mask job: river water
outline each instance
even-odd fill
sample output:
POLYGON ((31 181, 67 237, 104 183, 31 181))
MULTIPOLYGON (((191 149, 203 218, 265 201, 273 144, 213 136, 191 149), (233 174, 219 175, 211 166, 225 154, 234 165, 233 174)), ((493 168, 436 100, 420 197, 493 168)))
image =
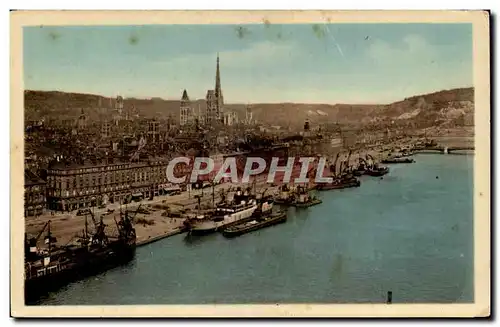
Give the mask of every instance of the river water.
POLYGON ((228 240, 219 234, 195 238, 179 235, 138 248, 135 260, 129 264, 68 286, 42 300, 40 304, 53 305, 160 304, 282 303, 385 303, 388 290, 393 292, 393 303, 442 303, 473 302, 473 155, 420 154, 415 156, 416 164, 390 165, 391 172, 382 179, 365 176, 361 178, 361 187, 317 193, 324 203, 307 209, 289 208, 288 222, 228 240))

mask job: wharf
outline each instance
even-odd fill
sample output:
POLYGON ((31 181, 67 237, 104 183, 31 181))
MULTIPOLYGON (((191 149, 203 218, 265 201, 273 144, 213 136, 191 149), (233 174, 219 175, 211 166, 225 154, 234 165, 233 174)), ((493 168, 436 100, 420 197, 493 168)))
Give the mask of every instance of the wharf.
POLYGON ((159 235, 153 237, 149 236, 148 238, 137 242, 136 246, 138 247, 153 243, 168 237, 180 234, 184 232, 184 229, 180 227, 171 230, 159 235))

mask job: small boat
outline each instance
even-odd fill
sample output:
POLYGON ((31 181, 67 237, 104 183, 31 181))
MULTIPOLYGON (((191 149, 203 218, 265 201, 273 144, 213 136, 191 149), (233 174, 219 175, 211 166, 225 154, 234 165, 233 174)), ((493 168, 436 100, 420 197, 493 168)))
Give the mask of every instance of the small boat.
POLYGON ((274 202, 274 203, 287 206, 299 207, 303 208, 308 207, 322 203, 322 201, 309 194, 309 188, 305 186, 297 186, 294 190, 290 189, 287 185, 283 185, 281 190, 281 194, 274 202))
POLYGON ((322 203, 322 200, 315 198, 313 198, 306 202, 295 202, 290 205, 298 208, 305 208, 320 204, 322 203))
POLYGON ((414 159, 406 157, 397 157, 393 158, 388 158, 381 161, 381 163, 386 164, 406 163, 414 163, 415 161, 414 159))
POLYGON ((387 167, 382 167, 374 166, 374 167, 367 169, 365 173, 367 175, 376 177, 385 175, 389 172, 389 168, 387 167))
POLYGON ((274 199, 274 203, 276 204, 283 205, 288 205, 293 202, 294 197, 293 196, 294 192, 287 184, 283 184, 280 188, 280 194, 274 199))
POLYGON ((366 172, 367 171, 363 168, 358 168, 354 170, 352 171, 354 172, 352 172, 354 176, 359 177, 365 174, 366 172))
POLYGON ((331 183, 325 183, 317 184, 315 189, 323 191, 326 190, 342 189, 346 188, 359 187, 361 183, 360 182, 357 178, 353 177, 351 178, 346 178, 336 179, 331 183))
POLYGON ((311 196, 307 188, 302 186, 298 186, 294 201, 290 205, 296 207, 301 208, 305 208, 316 205, 322 203, 322 200, 319 199, 314 196, 311 196))
POLYGON ((283 223, 287 220, 287 215, 285 211, 281 211, 258 217, 257 216, 254 220, 229 227, 223 230, 222 233, 225 237, 234 237, 267 227, 278 224, 283 223))
POLYGON ((367 165, 367 161, 365 159, 361 158, 358 158, 359 162, 358 167, 352 170, 352 174, 357 177, 359 177, 365 174, 367 165))
POLYGON ((411 151, 402 151, 399 156, 400 157, 409 157, 415 154, 414 153, 414 152, 410 150, 411 151))

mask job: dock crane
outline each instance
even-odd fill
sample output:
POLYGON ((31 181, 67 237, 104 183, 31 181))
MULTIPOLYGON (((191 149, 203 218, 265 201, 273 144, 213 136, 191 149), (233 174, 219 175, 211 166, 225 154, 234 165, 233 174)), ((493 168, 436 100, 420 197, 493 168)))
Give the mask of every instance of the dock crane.
POLYGON ((132 222, 140 209, 142 205, 143 204, 140 204, 134 213, 134 217, 129 217, 128 210, 127 210, 123 214, 120 210, 120 221, 117 221, 115 217, 113 217, 113 218, 118 229, 119 235, 119 236, 124 239, 128 239, 130 235, 131 236, 135 238, 136 235, 135 230, 132 225, 132 222))
POLYGON ((330 166, 330 170, 333 174, 334 177, 337 177, 336 168, 337 164, 340 154, 340 152, 338 152, 335 159, 333 164, 330 166))
POLYGON ((36 237, 33 237, 29 239, 28 238, 27 234, 25 232, 25 256, 28 257, 35 255, 35 257, 38 249, 37 244, 44 231, 47 230, 47 234, 45 238, 44 239, 44 243, 48 245, 49 249, 49 253, 50 252, 52 243, 56 243, 57 242, 57 238, 51 235, 50 226, 51 221, 50 220, 45 223, 45 224, 42 229, 38 234, 36 237))
POLYGON ((366 161, 365 161, 367 165, 367 168, 371 169, 372 168, 373 168, 375 164, 375 160, 374 160, 373 156, 369 155, 371 154, 366 154, 366 161))
POLYGON ((91 238, 91 243, 97 245, 106 246, 108 243, 108 238, 104 230, 107 225, 103 223, 103 218, 101 215, 99 222, 99 224, 96 220, 94 213, 90 210, 90 214, 94 225, 95 231, 94 235, 91 238))
POLYGON ((352 152, 352 150, 350 150, 348 154, 348 156, 346 160, 345 161, 345 166, 343 166, 343 170, 341 172, 342 175, 349 173, 350 165, 350 160, 352 152))

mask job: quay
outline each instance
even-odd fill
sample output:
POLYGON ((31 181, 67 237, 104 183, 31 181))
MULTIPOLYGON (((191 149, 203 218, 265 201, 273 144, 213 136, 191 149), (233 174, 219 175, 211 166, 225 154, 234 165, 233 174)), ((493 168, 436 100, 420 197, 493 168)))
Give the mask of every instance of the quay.
MULTIPOLYGON (((194 190, 176 195, 166 195, 158 196, 151 200, 145 199, 139 202, 133 202, 121 208, 133 211, 141 204, 149 208, 150 213, 144 214, 138 213, 142 221, 136 224, 137 238, 137 245, 139 246, 151 243, 183 232, 184 214, 172 216, 168 213, 179 211, 190 214, 195 214, 199 203, 201 209, 211 207, 212 203, 220 200, 220 191, 239 186, 246 187, 254 185, 238 185, 230 183, 226 183, 199 190, 194 190)), ((60 244, 66 244, 72 241, 77 233, 81 233, 81 227, 84 223, 85 216, 77 216, 75 212, 53 213, 47 211, 36 217, 26 217, 26 232, 31 235, 37 235, 47 221, 51 220, 52 231, 58 238, 60 244)), ((92 210, 96 216, 102 216, 104 223, 110 226, 114 226, 114 219, 119 213, 120 207, 118 203, 109 204, 104 208, 92 210)), ((449 152, 464 150, 473 150, 474 146, 445 146, 440 144, 432 147, 414 147, 411 152, 416 153, 429 151, 446 153, 445 149, 449 152)), ((368 148, 359 151, 359 155, 366 154, 372 154, 376 162, 381 162, 387 155, 387 149, 381 148, 368 148)), ((278 186, 267 184, 264 179, 256 183, 255 190, 259 193, 267 188, 267 194, 278 194, 278 186)))
MULTIPOLYGON (((146 214, 138 213, 137 217, 142 219, 135 224, 137 239, 137 246, 145 245, 183 232, 183 225, 185 218, 179 215, 167 214, 167 212, 186 211, 187 214, 195 214, 198 203, 197 197, 200 197, 199 202, 202 209, 210 207, 212 203, 220 200, 220 191, 244 185, 237 185, 230 183, 215 185, 213 190, 209 188, 203 190, 194 190, 190 192, 184 192, 178 195, 168 195, 155 197, 152 201, 145 199, 139 202, 133 202, 125 206, 121 206, 123 210, 135 211, 141 205, 150 212, 146 214)), ((47 221, 51 220, 51 231, 58 238, 58 243, 63 245, 68 244, 77 238, 77 235, 82 233, 82 227, 85 223, 85 216, 77 216, 75 211, 59 213, 44 212, 41 216, 27 217, 25 224, 25 231, 32 236, 38 235, 47 221)), ((100 209, 96 208, 92 213, 97 217, 102 216, 104 222, 112 231, 115 224, 114 219, 118 217, 120 210, 120 204, 114 203, 100 209)), ((264 181, 256 183, 256 191, 261 192, 266 187, 268 193, 276 192, 277 188, 268 185, 264 181)), ((88 216, 89 228, 93 228, 90 217, 88 216)))
POLYGON ((150 236, 146 239, 137 242, 136 245, 137 247, 147 245, 163 239, 169 237, 180 234, 184 232, 183 228, 178 227, 170 231, 168 231, 163 234, 156 236, 152 237, 150 236))

